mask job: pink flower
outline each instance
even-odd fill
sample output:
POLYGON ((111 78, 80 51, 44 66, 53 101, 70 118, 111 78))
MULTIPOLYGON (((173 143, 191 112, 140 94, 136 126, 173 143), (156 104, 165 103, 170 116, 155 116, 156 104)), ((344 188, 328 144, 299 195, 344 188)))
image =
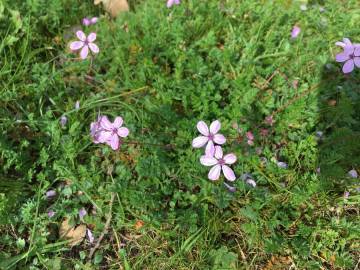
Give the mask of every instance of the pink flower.
POLYGON ((123 121, 122 117, 116 117, 112 124, 106 116, 99 116, 97 121, 91 123, 90 129, 90 133, 93 139, 93 142, 97 144, 100 143, 105 143, 109 145, 113 150, 119 149, 121 143, 121 139, 119 137, 123 138, 128 137, 129 131, 126 127, 122 127, 123 121))
POLYGON ((86 17, 84 19, 83 17, 82 24, 85 26, 89 26, 91 23, 90 19, 86 17))
POLYGON ((56 213, 52 210, 49 210, 48 213, 47 213, 49 218, 52 218, 55 214, 56 213))
POLYGON ((96 24, 98 20, 98 18, 96 17, 92 17, 90 21, 92 25, 93 24, 96 24))
POLYGON ((80 54, 81 59, 86 59, 88 55, 90 48, 90 51, 96 54, 99 53, 99 49, 97 45, 93 43, 96 39, 96 33, 90 33, 87 37, 84 32, 80 30, 76 32, 77 38, 78 36, 79 41, 75 41, 70 44, 70 49, 73 51, 77 51, 81 49, 80 54))
POLYGON ((46 197, 49 199, 55 197, 56 195, 56 191, 54 190, 48 190, 46 193, 46 197))
POLYGON ((215 146, 215 152, 213 157, 205 155, 200 158, 200 161, 202 165, 207 166, 213 166, 210 170, 208 176, 209 179, 214 181, 219 179, 221 171, 221 169, 226 179, 230 181, 235 181, 236 177, 232 169, 228 166, 226 164, 230 165, 235 163, 237 159, 235 154, 231 153, 226 155, 223 158, 223 152, 221 147, 219 146, 215 146))
POLYGON ((246 136, 248 140, 247 141, 248 145, 254 145, 254 137, 253 133, 249 131, 250 132, 246 132, 246 136))
POLYGON ((214 147, 214 143, 221 145, 225 143, 226 139, 222 134, 218 134, 218 130, 219 131, 221 127, 221 123, 217 120, 211 123, 210 128, 208 128, 207 124, 203 121, 199 121, 197 124, 197 128, 199 132, 203 135, 196 138, 192 141, 192 146, 195 148, 200 148, 206 145, 205 155, 212 156, 214 155, 215 148, 214 147))
POLYGON ((295 25, 292 30, 291 33, 291 38, 295 39, 296 38, 297 38, 301 31, 301 28, 296 25, 295 25))
POLYGON ((83 218, 87 213, 87 211, 83 208, 82 207, 79 211, 79 215, 80 219, 84 219, 83 218))
POLYGON ((179 5, 180 4, 180 0, 168 0, 167 3, 167 7, 170 8, 175 4, 175 5, 179 5))
POLYGON ((343 73, 348 73, 352 72, 355 66, 360 67, 360 44, 352 44, 350 40, 344 37, 343 42, 336 42, 336 45, 341 46, 344 50, 343 52, 336 55, 336 61, 341 63, 345 61, 345 63, 342 69, 343 73))

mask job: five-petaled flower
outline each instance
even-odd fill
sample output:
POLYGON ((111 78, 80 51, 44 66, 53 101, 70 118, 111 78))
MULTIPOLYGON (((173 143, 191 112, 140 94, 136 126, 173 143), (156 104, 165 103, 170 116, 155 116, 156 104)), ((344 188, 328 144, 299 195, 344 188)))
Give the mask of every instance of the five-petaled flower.
POLYGON ((221 127, 221 123, 217 120, 211 123, 210 128, 208 128, 207 124, 203 121, 199 121, 197 124, 197 128, 199 132, 203 135, 196 138, 192 141, 192 146, 195 148, 200 148, 206 145, 205 155, 209 156, 213 156, 214 154, 215 149, 214 147, 214 143, 221 145, 225 143, 226 139, 223 135, 218 133, 221 127))
POLYGON ((336 45, 340 46, 343 48, 343 52, 336 55, 336 61, 342 63, 344 62, 344 66, 343 66, 342 70, 344 73, 348 73, 352 72, 355 66, 360 68, 360 44, 352 44, 352 43, 348 38, 344 38, 342 42, 336 42, 336 45))
POLYGON ((201 164, 205 166, 213 166, 210 170, 208 176, 209 179, 214 181, 219 179, 221 171, 222 171, 226 179, 230 181, 235 181, 236 177, 232 169, 228 166, 226 165, 230 165, 235 163, 237 159, 235 154, 231 153, 227 154, 228 155, 223 156, 223 152, 221 147, 219 146, 215 146, 215 152, 213 157, 206 155, 202 156, 200 159, 201 164))
POLYGON ((106 116, 99 116, 97 121, 91 123, 90 128, 90 133, 93 139, 93 142, 97 144, 100 143, 105 143, 109 145, 113 150, 119 149, 121 142, 120 138, 124 138, 128 136, 129 131, 126 127, 122 127, 123 121, 122 117, 116 117, 112 124, 106 116))
POLYGON ((96 39, 96 33, 90 33, 87 37, 83 31, 80 30, 76 32, 76 36, 78 37, 79 41, 75 41, 70 44, 70 49, 73 51, 77 51, 81 49, 80 54, 81 59, 86 59, 90 50, 92 52, 96 54, 99 53, 99 49, 97 45, 93 43, 96 39))
POLYGON ((174 5, 179 5, 180 4, 180 0, 168 0, 167 3, 167 7, 170 8, 174 5))

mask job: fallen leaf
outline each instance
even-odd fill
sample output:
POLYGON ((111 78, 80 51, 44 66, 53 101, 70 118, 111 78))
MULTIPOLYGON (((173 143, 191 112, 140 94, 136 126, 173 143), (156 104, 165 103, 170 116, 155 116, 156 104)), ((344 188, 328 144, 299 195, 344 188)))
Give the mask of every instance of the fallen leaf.
POLYGON ((70 247, 80 244, 83 240, 85 236, 86 232, 86 226, 82 224, 76 227, 77 228, 70 226, 69 221, 70 220, 66 218, 61 224, 59 231, 60 238, 62 238, 66 240, 71 240, 69 243, 70 247))
POLYGON ((112 17, 115 17, 119 15, 119 13, 129 11, 129 6, 127 0, 94 0, 94 4, 97 5, 101 3, 103 4, 104 8, 107 12, 109 12, 112 17))

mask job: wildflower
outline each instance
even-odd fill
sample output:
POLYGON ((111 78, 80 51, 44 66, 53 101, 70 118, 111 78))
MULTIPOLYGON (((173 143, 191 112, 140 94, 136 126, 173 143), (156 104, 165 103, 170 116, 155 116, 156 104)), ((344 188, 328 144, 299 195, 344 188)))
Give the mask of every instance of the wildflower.
POLYGON ((93 24, 96 24, 98 20, 98 17, 92 17, 90 21, 92 25, 93 24))
POLYGON ((52 210, 49 210, 47 214, 49 218, 52 218, 55 214, 56 213, 52 210))
POLYGON ((85 17, 84 19, 83 17, 82 23, 84 26, 88 26, 91 25, 91 22, 89 18, 85 17))
POLYGON ((284 162, 279 162, 278 160, 277 165, 278 167, 283 169, 287 169, 288 168, 288 164, 284 162))
POLYGON ((348 198, 350 194, 350 192, 349 191, 345 191, 343 197, 345 198, 343 199, 348 199, 348 198))
POLYGON ((247 173, 244 173, 243 175, 242 173, 241 180, 245 181, 248 185, 249 185, 255 188, 256 187, 256 183, 251 174, 247 173))
POLYGON ((200 158, 200 161, 202 165, 209 166, 213 166, 210 170, 208 176, 209 179, 214 181, 219 179, 221 170, 222 170, 223 173, 226 179, 230 181, 235 181, 236 177, 232 169, 226 165, 225 164, 231 165, 231 164, 235 163, 237 159, 235 155, 236 154, 231 153, 224 156, 223 157, 223 152, 221 147, 219 146, 215 146, 215 150, 214 155, 213 157, 205 155, 200 158))
POLYGON ((250 132, 246 132, 246 136, 248 140, 247 141, 248 145, 253 145, 254 143, 254 137, 253 133, 249 131, 250 132))
POLYGON ((91 135, 94 143, 105 143, 109 145, 113 150, 117 150, 120 146, 121 141, 119 137, 124 138, 128 136, 129 130, 125 127, 121 127, 123 123, 122 117, 116 117, 112 124, 106 116, 99 116, 96 122, 91 123, 90 130, 91 135))
POLYGON ((90 243, 93 243, 94 241, 94 237, 90 229, 87 229, 86 232, 87 232, 87 236, 89 240, 90 243))
POLYGON ((236 188, 235 187, 230 185, 225 182, 224 183, 225 187, 227 188, 229 192, 233 192, 232 193, 236 191, 236 188))
POLYGON ((87 213, 87 211, 83 208, 81 208, 78 213, 79 213, 79 216, 81 220, 87 213))
POLYGON ((344 37, 343 42, 336 42, 336 45, 343 47, 344 51, 343 52, 336 55, 336 61, 341 63, 345 62, 345 63, 342 69, 343 73, 348 73, 352 72, 355 66, 360 67, 360 46, 359 44, 355 44, 353 45, 349 39, 345 38, 344 37))
POLYGON ((64 127, 65 127, 66 123, 67 125, 67 120, 68 120, 66 116, 62 115, 64 116, 61 116, 60 121, 61 126, 64 127))
POLYGON ((200 148, 207 144, 206 147, 205 154, 209 156, 213 156, 214 154, 215 149, 214 147, 214 143, 221 145, 225 143, 226 139, 222 134, 218 134, 218 130, 219 131, 221 127, 221 123, 218 120, 214 121, 210 124, 210 130, 204 121, 199 121, 197 124, 197 128, 199 132, 203 135, 196 138, 192 141, 192 146, 195 148, 200 148))
POLYGON ((96 39, 96 33, 90 33, 87 37, 83 31, 80 30, 76 32, 76 36, 78 37, 79 41, 75 41, 70 44, 70 49, 74 51, 77 51, 81 49, 80 54, 81 59, 86 59, 88 55, 90 48, 90 51, 96 54, 99 53, 99 49, 97 45, 93 43, 96 39))
POLYGON ((80 102, 78 101, 76 101, 75 105, 75 109, 78 110, 79 110, 80 106, 80 102))
POLYGON ((180 0, 168 0, 167 3, 167 7, 170 8, 175 4, 175 5, 179 5, 180 4, 180 0))
POLYGON ((46 197, 49 199, 55 196, 56 196, 56 191, 54 190, 48 190, 46 193, 46 197))
POLYGON ((356 170, 353 169, 348 172, 348 176, 352 178, 358 178, 358 174, 356 170))
POLYGON ((291 34, 291 38, 293 39, 297 38, 301 31, 301 28, 296 25, 292 28, 291 34))

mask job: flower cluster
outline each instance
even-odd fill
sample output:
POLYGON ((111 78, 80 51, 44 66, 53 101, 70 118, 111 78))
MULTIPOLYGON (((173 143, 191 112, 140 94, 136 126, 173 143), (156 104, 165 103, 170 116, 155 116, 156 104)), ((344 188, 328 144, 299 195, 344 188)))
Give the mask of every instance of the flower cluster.
POLYGON ((122 117, 116 117, 113 123, 110 122, 107 116, 99 116, 97 121, 91 123, 90 128, 90 133, 93 140, 94 144, 104 143, 110 146, 114 150, 118 150, 122 142, 121 138, 124 138, 128 136, 129 132, 128 128, 122 127, 123 121, 122 117))
POLYGON ((200 159, 200 163, 205 166, 212 166, 207 177, 214 182, 220 178, 221 170, 223 173, 225 178, 229 181, 235 181, 236 177, 232 169, 227 165, 231 165, 235 163, 237 159, 235 154, 231 153, 224 156, 223 151, 220 145, 222 145, 226 142, 226 138, 221 134, 218 133, 221 127, 221 123, 217 120, 211 123, 209 128, 204 121, 199 121, 197 124, 197 128, 201 135, 201 136, 195 138, 192 142, 192 146, 195 148, 200 148, 206 145, 205 150, 205 154, 200 159))
POLYGON ((359 68, 360 68, 360 44, 352 44, 352 43, 349 38, 344 38, 342 42, 336 42, 335 44, 343 48, 343 52, 336 55, 336 61, 344 64, 342 69, 343 73, 347 74, 352 72, 355 66, 359 68))

